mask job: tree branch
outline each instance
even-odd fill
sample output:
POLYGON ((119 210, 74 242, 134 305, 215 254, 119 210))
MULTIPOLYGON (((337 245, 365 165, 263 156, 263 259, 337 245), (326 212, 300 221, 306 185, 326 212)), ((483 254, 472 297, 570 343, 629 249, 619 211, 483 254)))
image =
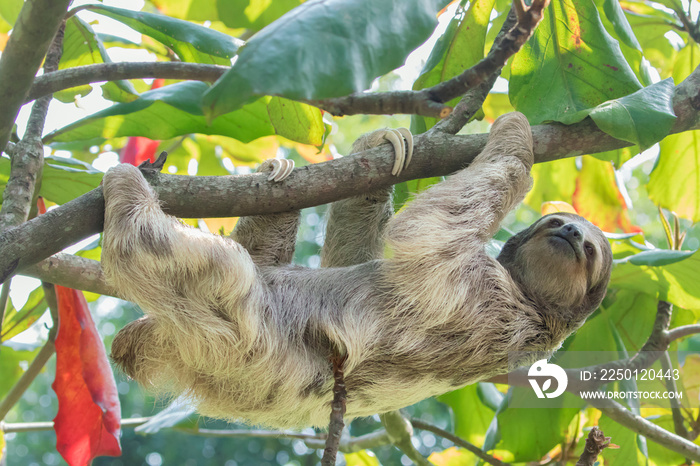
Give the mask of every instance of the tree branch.
POLYGON ((30 0, 25 2, 14 25, 8 42, 0 58, 0 101, 2 105, 0 112, 0 149, 4 150, 20 108, 25 103, 25 97, 57 31, 67 10, 70 0, 30 0))
MULTIPOLYGON (((149 178, 169 214, 187 218, 243 216, 287 211, 324 204, 409 180, 450 174, 468 165, 485 146, 488 135, 449 135, 437 131, 416 136, 412 163, 397 178, 390 174, 394 156, 391 148, 383 146, 331 161, 298 168, 282 183, 268 183, 264 174, 210 177, 194 177, 158 174, 149 178)), ((44 259, 72 244, 102 230, 104 203, 101 187, 88 193, 0 235, 0 280, 4 280, 17 270, 44 259)), ((532 127, 536 163, 631 146, 628 142, 617 140, 599 130, 590 118, 568 127, 560 124, 540 125, 532 127)), ((672 133, 700 128, 700 67, 675 88, 674 109, 677 117, 672 133)))
POLYGON ((104 81, 115 81, 125 79, 152 78, 191 80, 213 82, 231 68, 225 66, 178 62, 126 62, 122 63, 108 63, 75 67, 57 71, 37 77, 26 98, 26 103, 42 96, 73 87, 104 81))
MULTIPOLYGON (((313 105, 317 106, 336 116, 356 114, 415 114, 439 118, 443 118, 450 114, 451 108, 443 104, 477 86, 494 75, 497 76, 509 57, 516 53, 530 36, 541 19, 543 11, 549 0, 536 0, 531 7, 525 7, 521 0, 514 0, 517 23, 495 43, 488 55, 478 63, 452 79, 430 88, 417 91, 398 91, 379 93, 359 93, 341 97, 308 101, 313 105)), ((187 79, 214 82, 229 68, 220 66, 179 63, 117 63, 77 67, 37 78, 28 96, 29 101, 47 93, 100 81, 141 78, 187 79)))
POLYGON ((479 458, 483 461, 494 466, 509 466, 511 463, 505 463, 490 455, 489 455, 476 446, 457 436, 445 430, 416 418, 412 418, 410 421, 414 428, 428 431, 451 441, 455 444, 469 451, 479 458))
POLYGON ((411 439, 413 432, 412 424, 398 411, 391 411, 380 415, 380 418, 388 434, 392 444, 400 450, 415 464, 422 466, 430 466, 433 464, 423 457, 413 445, 411 439))

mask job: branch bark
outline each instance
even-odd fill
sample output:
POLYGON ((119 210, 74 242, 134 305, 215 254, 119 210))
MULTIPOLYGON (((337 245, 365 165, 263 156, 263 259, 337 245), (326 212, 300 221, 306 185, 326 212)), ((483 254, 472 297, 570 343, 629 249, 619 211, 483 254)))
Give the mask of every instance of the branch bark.
MULTIPOLYGON (((328 162, 298 168, 283 183, 269 184, 264 174, 212 177, 194 177, 158 174, 149 178, 169 214, 187 218, 243 216, 287 211, 324 204, 409 180, 450 174, 468 165, 485 146, 488 134, 466 135, 450 135, 437 131, 416 136, 412 163, 397 178, 390 174, 393 163, 393 149, 383 146, 328 162)), ((101 187, 0 235, 0 280, 4 280, 15 271, 44 259, 72 244, 102 230, 104 203, 101 187)), ((579 123, 568 126, 559 124, 539 125, 532 128, 534 143, 535 161, 539 163, 584 154, 607 151, 632 145, 603 133, 589 118, 579 123)), ((700 67, 675 88, 674 109, 678 117, 671 133, 700 129, 700 67)))
POLYGON ((20 107, 25 103, 25 97, 57 31, 67 10, 70 0, 30 0, 25 2, 13 27, 12 33, 0 58, 0 101, 2 105, 0 112, 0 149, 4 149, 7 143, 20 107))

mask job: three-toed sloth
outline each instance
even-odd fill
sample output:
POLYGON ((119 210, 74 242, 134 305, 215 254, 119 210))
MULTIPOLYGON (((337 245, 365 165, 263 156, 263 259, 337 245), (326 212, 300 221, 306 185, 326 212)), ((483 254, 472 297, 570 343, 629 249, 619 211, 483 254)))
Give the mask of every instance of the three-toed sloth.
MULTIPOLYGON (((390 188, 331 204, 321 268, 313 269, 291 265, 299 213, 241 218, 231 238, 196 231, 162 212, 156 195, 136 167, 124 164, 109 170, 103 181, 106 208, 102 263, 109 282, 124 297, 138 304, 148 315, 122 328, 112 344, 112 357, 119 367, 142 385, 163 392, 190 395, 203 415, 283 428, 328 424, 334 379, 331 359, 343 356, 348 418, 382 413, 508 371, 510 352, 552 353, 603 300, 610 274, 612 258, 609 244, 599 229, 576 215, 561 213, 545 216, 507 241, 497 259, 489 256, 484 249, 505 215, 521 201, 531 185, 530 170, 533 163, 532 135, 525 116, 513 112, 495 121, 485 149, 469 166, 417 196, 400 213, 392 217, 390 188)), ((360 138, 353 147, 357 152, 384 142, 385 130, 360 138)))

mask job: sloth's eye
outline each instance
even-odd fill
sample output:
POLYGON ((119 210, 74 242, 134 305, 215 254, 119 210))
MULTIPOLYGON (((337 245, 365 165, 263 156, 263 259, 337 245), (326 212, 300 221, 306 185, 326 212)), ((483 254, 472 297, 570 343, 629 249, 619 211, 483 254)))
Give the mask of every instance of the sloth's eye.
POLYGON ((593 256, 595 252, 595 248, 589 243, 585 243, 584 247, 587 255, 589 256, 593 256))
POLYGON ((564 224, 563 223, 560 219, 555 218, 553 219, 552 219, 548 222, 550 227, 560 227, 564 224))

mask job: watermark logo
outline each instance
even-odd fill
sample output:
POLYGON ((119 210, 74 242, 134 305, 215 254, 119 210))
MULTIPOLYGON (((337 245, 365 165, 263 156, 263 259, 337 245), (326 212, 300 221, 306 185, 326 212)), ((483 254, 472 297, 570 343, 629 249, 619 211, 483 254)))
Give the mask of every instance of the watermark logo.
POLYGON ((546 359, 542 359, 535 362, 530 368, 528 372, 528 379, 538 398, 555 398, 561 395, 566 389, 568 382, 567 374, 561 367, 555 364, 548 363, 546 359), (552 384, 552 379, 556 380, 557 386, 553 392, 548 392, 552 384), (538 380, 544 380, 541 387, 538 380))

